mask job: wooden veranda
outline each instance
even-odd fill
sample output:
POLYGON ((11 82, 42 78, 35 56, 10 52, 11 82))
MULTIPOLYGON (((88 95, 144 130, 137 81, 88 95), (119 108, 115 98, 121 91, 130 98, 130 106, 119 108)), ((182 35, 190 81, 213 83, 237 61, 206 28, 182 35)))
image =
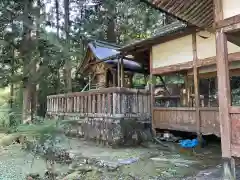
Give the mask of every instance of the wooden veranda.
MULTIPOLYGON (((144 62, 148 62, 149 66, 145 64, 150 72, 151 86, 151 105, 145 105, 152 116, 152 124, 153 130, 160 129, 167 129, 189 131, 197 133, 200 138, 202 134, 214 134, 221 137, 222 151, 225 167, 230 167, 232 173, 234 176, 234 156, 240 157, 240 108, 235 105, 231 94, 230 77, 236 76, 240 76, 240 4, 238 0, 198 0, 194 1, 184 0, 173 0, 169 1, 163 0, 145 0, 150 4, 170 15, 176 17, 182 23, 173 23, 163 28, 160 34, 147 40, 136 42, 119 49, 119 55, 126 57, 130 55, 134 57, 133 59, 140 59, 144 62), (169 101, 175 96, 175 101, 181 101, 180 106, 170 107, 160 107, 156 105, 155 86, 155 78, 159 76, 168 75, 176 72, 184 76, 183 90, 177 94, 166 94, 159 98, 162 101, 169 101), (203 89, 199 84, 200 78, 212 78, 214 76, 216 80, 214 86, 217 91, 215 101, 218 102, 215 106, 211 105, 210 100, 205 105, 205 95, 202 95, 201 89, 203 89), (168 96, 172 97, 166 98, 168 96)), ((64 101, 64 108, 60 107, 63 111, 67 111, 69 106, 69 111, 81 111, 79 106, 73 104, 80 100, 69 100, 68 94, 64 101)), ((119 66, 120 62, 118 59, 118 65, 115 69, 119 77, 117 85, 123 89, 124 83, 123 66, 119 66)), ((103 105, 95 106, 90 103, 86 103, 84 113, 90 111, 90 114, 97 112, 101 112, 103 105)), ((98 95, 105 93, 100 91, 93 95, 89 92, 84 95, 87 99, 91 99, 95 96, 103 97, 105 103, 108 95, 98 95)), ((56 105, 52 105, 53 98, 57 99, 53 96, 48 99, 48 111, 55 111, 56 105)), ((140 108, 135 108, 133 104, 130 114, 140 113, 132 109, 142 109, 140 108)), ((114 112, 116 108, 112 107, 107 113, 114 112)), ((117 100, 119 108, 122 101, 117 100)), ((111 101, 115 102, 116 97, 111 101)), ((111 92, 113 97, 115 92, 111 92)), ((88 101, 86 99, 83 103, 88 101)), ((101 75, 100 77, 106 77, 101 75)))
MULTIPOLYGON (((206 57, 203 56, 197 51, 204 46, 195 46, 196 38, 192 37, 192 49, 193 51, 192 62, 187 66, 193 68, 196 102, 199 101, 199 89, 197 85, 197 80, 199 75, 198 71, 200 70, 199 64, 203 63, 206 64, 216 64, 216 69, 217 83, 219 107, 218 108, 218 118, 213 119, 214 122, 220 122, 220 126, 222 150, 222 157, 224 158, 225 172, 226 168, 230 167, 233 176, 235 175, 234 164, 234 159, 230 157, 238 156, 239 158, 240 154, 240 108, 233 103, 231 93, 230 78, 233 70, 232 65, 233 60, 239 62, 240 58, 238 52, 232 52, 232 44, 236 45, 239 49, 240 43, 240 4, 238 0, 197 0, 193 1, 185 0, 180 1, 176 0, 167 1, 163 0, 145 0, 149 3, 159 9, 189 24, 196 26, 198 30, 206 30, 214 35, 214 44, 207 46, 205 53, 209 53, 209 49, 213 48, 215 50, 216 54, 214 58, 209 57, 206 62, 206 57)), ((200 116, 201 110, 197 102, 195 116, 197 127, 200 131, 201 125, 199 127, 202 118, 200 116)), ((153 64, 151 74, 159 73, 161 68, 167 69, 163 67, 156 69, 153 64)), ((179 63, 176 67, 172 66, 171 68, 176 68, 181 69, 183 66, 179 63)), ((187 57, 188 53, 184 55, 187 57)), ((186 62, 185 67, 186 69, 186 62)))

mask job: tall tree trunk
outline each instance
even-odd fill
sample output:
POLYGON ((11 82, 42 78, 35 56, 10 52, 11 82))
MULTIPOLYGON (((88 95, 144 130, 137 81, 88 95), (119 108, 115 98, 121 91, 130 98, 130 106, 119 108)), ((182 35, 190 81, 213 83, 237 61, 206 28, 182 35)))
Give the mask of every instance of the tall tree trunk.
MULTIPOLYGON (((13 126, 16 125, 14 121, 13 110, 14 93, 14 86, 13 79, 12 80, 11 78, 10 87, 10 94, 9 105, 10 109, 9 114, 9 124, 11 128, 13 126)), ((11 49, 11 56, 10 54, 11 58, 11 77, 13 78, 14 74, 15 74, 14 71, 15 70, 14 67, 15 58, 14 53, 14 48, 12 44, 11 49)), ((15 31, 13 20, 11 20, 12 32, 16 32, 15 31)), ((12 43, 14 43, 13 41, 12 43)))
POLYGON ((111 17, 108 22, 107 33, 107 41, 112 43, 116 43, 116 38, 115 27, 115 23, 114 18, 111 17))
POLYGON ((65 92, 71 92, 72 90, 72 86, 71 69, 71 60, 69 54, 70 54, 70 50, 69 45, 70 47, 69 30, 69 25, 70 27, 69 18, 69 0, 64 0, 64 4, 65 18, 64 17, 65 24, 65 28, 64 26, 66 38, 66 43, 67 53, 68 53, 65 59, 64 75, 65 83, 65 92))
POLYGON ((107 41, 112 43, 116 43, 116 39, 115 24, 115 2, 113 1, 114 2, 109 2, 108 9, 109 14, 110 16, 108 20, 107 31, 107 41))
POLYGON ((35 118, 37 111, 37 86, 37 79, 33 77, 35 77, 37 72, 36 71, 37 62, 40 58, 39 40, 40 38, 40 12, 42 4, 41 5, 41 0, 37 0, 37 6, 36 23, 36 45, 35 45, 37 56, 32 59, 32 65, 30 70, 31 88, 31 97, 30 101, 31 105, 31 120, 32 122, 36 119, 35 118))
POLYGON ((56 24, 57 28, 56 26, 57 30, 57 36, 59 39, 59 18, 60 20, 59 15, 59 0, 55 0, 55 4, 56 14, 56 24))
POLYGON ((29 52, 29 43, 31 39, 31 31, 30 27, 32 23, 31 22, 31 18, 29 15, 30 10, 31 6, 31 0, 25 0, 24 3, 24 8, 23 31, 23 37, 21 49, 21 53, 23 60, 23 106, 22 115, 23 123, 25 123, 29 121, 30 119, 29 112, 30 108, 31 84, 29 80, 29 59, 30 61, 29 52))
MULTIPOLYGON (((56 70, 54 87, 55 91, 55 95, 56 94, 60 93, 60 74, 59 70, 60 66, 58 66, 56 70)), ((59 0, 55 0, 56 17, 56 22, 57 34, 57 38, 59 41, 59 35, 60 37, 59 33, 60 31, 59 20, 60 20, 59 15, 59 0)))

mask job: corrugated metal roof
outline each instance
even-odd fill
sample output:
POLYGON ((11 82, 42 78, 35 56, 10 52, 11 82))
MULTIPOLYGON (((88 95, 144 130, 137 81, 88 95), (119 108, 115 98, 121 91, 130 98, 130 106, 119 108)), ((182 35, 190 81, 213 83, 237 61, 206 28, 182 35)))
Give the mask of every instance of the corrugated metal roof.
POLYGON ((212 27, 214 20, 214 7, 213 0, 142 0, 153 5, 162 11, 163 11, 179 18, 193 25, 195 25, 199 27, 203 27, 207 28, 208 27, 212 27))

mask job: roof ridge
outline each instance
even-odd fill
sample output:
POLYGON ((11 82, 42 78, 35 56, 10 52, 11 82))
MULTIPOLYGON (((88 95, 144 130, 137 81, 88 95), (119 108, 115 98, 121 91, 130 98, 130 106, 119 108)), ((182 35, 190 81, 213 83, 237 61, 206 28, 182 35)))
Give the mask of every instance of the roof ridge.
POLYGON ((102 44, 103 46, 104 47, 109 46, 107 47, 115 49, 119 49, 122 47, 113 43, 110 43, 106 41, 97 40, 93 40, 88 43, 90 43, 94 44, 92 43, 97 44, 101 46, 102 44))

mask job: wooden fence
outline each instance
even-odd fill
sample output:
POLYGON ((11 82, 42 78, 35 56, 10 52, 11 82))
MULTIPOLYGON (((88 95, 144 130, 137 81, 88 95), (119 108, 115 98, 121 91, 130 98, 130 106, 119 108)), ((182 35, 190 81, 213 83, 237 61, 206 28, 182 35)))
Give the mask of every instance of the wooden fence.
POLYGON ((124 88, 119 88, 113 87, 115 88, 106 88, 98 90, 94 90, 85 92, 77 92, 62 94, 55 95, 51 95, 47 97, 47 114, 52 115, 67 115, 88 116, 98 116, 96 117, 105 116, 115 116, 119 115, 123 116, 133 117, 137 116, 138 117, 145 115, 150 117, 150 111, 151 113, 150 104, 151 104, 150 97, 150 92, 143 90, 132 89, 124 88))

